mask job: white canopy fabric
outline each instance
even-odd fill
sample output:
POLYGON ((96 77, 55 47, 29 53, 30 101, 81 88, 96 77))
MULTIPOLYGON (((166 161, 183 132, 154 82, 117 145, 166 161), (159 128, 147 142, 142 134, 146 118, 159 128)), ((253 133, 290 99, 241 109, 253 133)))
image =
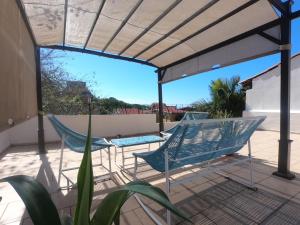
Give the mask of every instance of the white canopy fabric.
MULTIPOLYGON (((264 55, 271 54, 279 50, 279 45, 273 42, 259 34, 254 34, 240 39, 216 49, 208 50, 214 46, 280 18, 268 0, 165 0, 161 1, 145 0, 20 0, 23 6, 32 31, 38 45, 43 46, 68 46, 114 54, 149 62, 160 68, 168 68, 164 74, 162 82, 167 82, 198 73, 264 55), (182 60, 200 52, 204 53, 187 60, 182 60), (183 61, 178 64, 174 64, 180 60, 183 61)), ((275 38, 280 38, 280 27, 273 27, 264 32, 275 38)))

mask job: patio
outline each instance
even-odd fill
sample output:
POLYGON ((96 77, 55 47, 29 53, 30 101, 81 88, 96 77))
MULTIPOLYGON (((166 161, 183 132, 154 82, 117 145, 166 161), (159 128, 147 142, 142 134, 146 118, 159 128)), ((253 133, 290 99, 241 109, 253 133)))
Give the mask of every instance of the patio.
MULTIPOLYGON (((259 191, 255 192, 235 182, 226 179, 220 175, 212 174, 177 187, 171 190, 171 201, 189 215, 196 224, 300 224, 300 181, 298 177, 291 181, 270 175, 277 169, 278 143, 279 133, 270 131, 256 131, 252 137, 254 164, 254 179, 259 191)), ((1 178, 9 175, 24 174, 35 177, 44 184, 51 193, 53 199, 59 208, 61 213, 73 212, 75 197, 75 191, 57 191, 57 176, 60 152, 58 143, 45 145, 48 151, 47 155, 38 155, 36 145, 10 147, 6 152, 1 155, 0 164, 1 178)), ((0 225, 22 224, 27 225, 31 224, 28 214, 24 212, 24 205, 18 196, 8 184, 0 184, 1 193, 5 193, 0 204, 0 225)), ((150 225, 154 223, 145 213, 133 197, 122 208, 121 224, 136 225, 150 225)), ((93 205, 97 205, 108 192, 132 179, 129 175, 123 172, 113 163, 115 183, 111 181, 96 184, 93 205)), ((300 154, 298 150, 300 146, 300 134, 292 134, 291 136, 294 141, 292 146, 291 169, 300 175, 300 154)), ((242 164, 228 168, 226 172, 231 178, 248 180, 249 174, 248 165, 242 164)), ((147 172, 142 172, 137 176, 152 178, 147 180, 159 187, 164 188, 164 179, 146 168, 147 172)), ((83 156, 66 150, 67 163, 63 166, 78 164, 83 156)), ((165 211, 156 203, 146 200, 147 204, 163 218, 165 211)), ((188 176, 199 169, 195 168, 189 171, 185 171, 175 176, 188 176)), ((246 156, 248 151, 244 148, 240 153, 246 156)), ((92 156, 96 162, 98 156, 99 151, 92 156)), ((116 164, 121 165, 119 153, 116 164)), ((149 146, 135 146, 136 150, 149 146)), ((150 149, 155 149, 159 144, 153 144, 150 149)), ((76 171, 69 175, 76 177, 76 171)), ((175 217, 173 221, 180 222, 175 217)))
MULTIPOLYGON (((163 119, 163 84, 190 76, 261 57, 279 53, 281 58, 280 113, 280 132, 264 131, 256 131, 252 138, 252 148, 254 159, 254 180, 258 191, 251 190, 221 175, 211 174, 172 189, 170 195, 171 201, 187 214, 197 224, 300 224, 300 152, 296 152, 300 145, 300 134, 290 134, 290 77, 292 20, 300 17, 300 11, 293 10, 292 1, 268 0, 235 0, 229 1, 207 0, 197 4, 193 1, 172 0, 155 2, 138 0, 127 1, 97 0, 84 2, 77 0, 55 0, 51 1, 39 0, 2 0, 0 10, 1 21, 0 42, 5 56, 0 61, 2 95, 0 119, 1 131, 0 142, 2 149, 9 148, 0 154, 0 178, 18 174, 28 175, 37 178, 49 191, 61 214, 73 214, 76 197, 76 189, 69 191, 58 191, 57 177, 60 155, 60 145, 56 143, 51 144, 46 140, 47 130, 44 125, 41 78, 42 74, 40 48, 78 52, 116 59, 151 67, 156 72, 159 106, 159 124, 155 124, 156 132, 165 130, 163 119), (26 127, 18 137, 34 134, 34 145, 14 145, 10 131, 18 125, 24 124, 32 119, 33 124, 31 133, 26 127)), ((1 183, 0 225, 17 224, 29 225, 31 222, 22 202, 13 189, 7 184, 1 183)), ((94 207, 112 190, 129 182, 133 178, 113 164, 114 180, 95 184, 94 207)), ((121 224, 140 224, 149 225, 154 224, 139 205, 133 197, 121 210, 121 224)), ((250 174, 248 165, 240 164, 231 167, 224 172, 231 178, 247 181, 250 174)), ((165 179, 146 167, 137 176, 163 189, 165 185, 165 179)), ((66 152, 64 166, 79 165, 82 156, 72 152, 66 152)), ((159 215, 163 223, 165 217, 165 210, 157 204, 145 199, 146 204, 159 215)), ((196 166, 188 170, 183 170, 171 176, 178 177, 188 177, 200 170, 196 166)), ((227 164, 235 155, 216 162, 227 164)), ((137 146, 127 152, 137 151, 146 146, 137 146)), ((245 147, 241 152, 242 158, 247 156, 248 152, 245 147)), ((177 218, 172 218, 173 223, 184 224, 177 218)), ((92 157, 97 160, 99 153, 95 152, 92 157)), ((70 176, 76 179, 76 172, 72 172, 70 176)), ((116 164, 121 165, 121 160, 118 156, 116 164)), ((103 171, 95 171, 96 175, 101 175, 103 171)), ((154 145, 150 148, 155 149, 159 144, 154 145)), ((103 162, 108 163, 108 158, 103 162)))

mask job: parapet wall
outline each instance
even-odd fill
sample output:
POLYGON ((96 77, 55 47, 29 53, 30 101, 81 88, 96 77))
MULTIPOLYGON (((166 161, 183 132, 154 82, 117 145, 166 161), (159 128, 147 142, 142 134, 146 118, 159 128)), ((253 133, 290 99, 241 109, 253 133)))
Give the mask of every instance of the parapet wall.
MULTIPOLYGON (((136 114, 132 115, 92 115, 92 135, 96 137, 114 137, 119 135, 124 136, 137 135, 158 132, 160 126, 156 122, 156 114, 136 114)), ((8 146, 12 145, 33 144, 37 144, 37 116, 0 133, 0 152, 7 148, 8 146)), ((86 133, 88 124, 88 116, 84 115, 59 115, 57 117, 61 122, 75 131, 82 133, 86 133)), ((56 132, 47 118, 48 117, 44 117, 45 142, 55 142, 60 140, 60 139, 56 132)), ((165 123, 165 129, 169 129, 177 123, 175 122, 165 123)))

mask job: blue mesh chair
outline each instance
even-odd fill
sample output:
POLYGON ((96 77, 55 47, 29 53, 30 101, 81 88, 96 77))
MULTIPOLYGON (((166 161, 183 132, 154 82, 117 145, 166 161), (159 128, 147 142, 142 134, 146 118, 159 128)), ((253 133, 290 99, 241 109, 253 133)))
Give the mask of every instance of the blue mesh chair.
MULTIPOLYGON (((78 169, 78 167, 74 168, 62 168, 63 160, 64 147, 66 146, 72 151, 79 153, 84 153, 87 136, 76 132, 72 130, 64 125, 53 115, 49 115, 48 118, 51 123, 59 136, 60 136, 61 140, 61 151, 59 167, 58 182, 60 186, 61 176, 65 177, 67 181, 67 189, 69 189, 71 182, 74 186, 74 182, 66 176, 65 171, 69 171, 71 170, 78 169)), ((110 154, 110 150, 111 144, 104 138, 92 138, 92 144, 91 148, 92 152, 100 149, 100 163, 92 166, 100 166, 109 172, 103 177, 107 177, 112 178, 111 165, 110 154), (106 150, 109 160, 109 165, 107 169, 103 164, 102 158, 102 150, 106 150)))
MULTIPOLYGON (((166 191, 169 195, 171 185, 177 185, 185 181, 189 181, 195 178, 194 176, 184 179, 173 181, 170 180, 170 171, 175 172, 179 169, 193 165, 203 165, 210 164, 215 160, 220 159, 221 157, 235 153, 241 149, 248 143, 248 157, 246 158, 242 157, 242 159, 238 158, 238 163, 245 161, 249 161, 250 169, 250 183, 249 187, 254 188, 252 173, 252 161, 250 139, 251 136, 258 127, 265 119, 265 117, 250 117, 246 118, 215 119, 199 120, 189 120, 181 121, 176 127, 172 134, 164 144, 155 151, 140 153, 133 153, 135 161, 134 177, 136 177, 138 166, 138 158, 141 158, 155 170, 159 172, 165 173, 166 183, 166 191)), ((167 221, 170 225, 170 214, 168 213, 167 221)), ((212 172, 211 167, 206 172, 212 172)), ((144 208, 144 206, 139 198, 138 200, 144 208)), ((224 167, 229 166, 226 162, 224 167)), ((202 171, 196 175, 200 176, 202 171)), ((220 166, 217 170, 221 170, 220 166)))
MULTIPOLYGON (((206 112, 186 112, 182 118, 179 122, 180 123, 184 121, 197 120, 207 119, 209 114, 206 112)), ((164 131, 160 133, 164 135, 163 136, 167 137, 174 133, 176 129, 178 124, 173 127, 165 131, 164 131)))

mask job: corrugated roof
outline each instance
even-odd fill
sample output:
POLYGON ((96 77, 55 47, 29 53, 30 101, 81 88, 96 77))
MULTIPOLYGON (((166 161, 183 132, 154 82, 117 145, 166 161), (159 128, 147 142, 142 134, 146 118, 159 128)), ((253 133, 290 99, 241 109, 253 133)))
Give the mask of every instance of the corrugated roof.
POLYGON ((37 44, 44 47, 62 46, 95 51, 128 58, 138 60, 160 68, 168 68, 161 82, 167 82, 198 73, 239 62, 263 55, 270 54, 279 51, 279 46, 266 37, 266 33, 274 39, 278 39, 280 33, 278 17, 269 0, 203 0, 199 1, 191 0, 166 0, 162 1, 144 0, 20 0, 37 44), (262 30, 265 34, 261 35, 262 30))

